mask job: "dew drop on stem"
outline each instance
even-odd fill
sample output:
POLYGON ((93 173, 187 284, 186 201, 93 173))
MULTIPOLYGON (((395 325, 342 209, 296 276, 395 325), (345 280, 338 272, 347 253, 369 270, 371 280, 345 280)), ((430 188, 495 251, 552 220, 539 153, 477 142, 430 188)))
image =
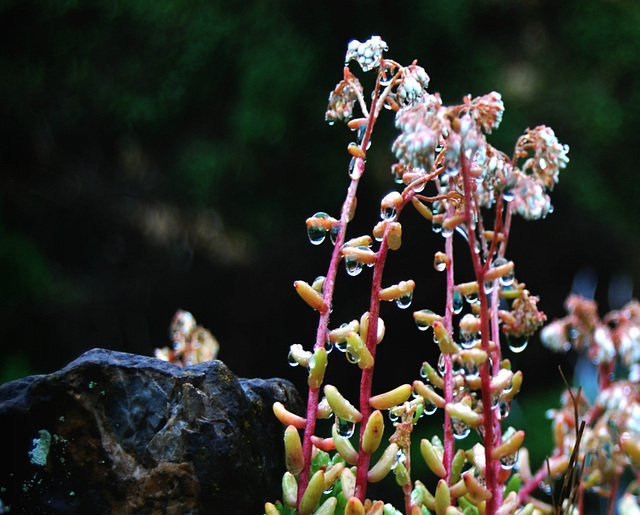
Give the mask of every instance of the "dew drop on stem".
POLYGON ((327 231, 324 228, 311 225, 307 227, 307 232, 309 240, 313 245, 319 245, 325 241, 327 231))

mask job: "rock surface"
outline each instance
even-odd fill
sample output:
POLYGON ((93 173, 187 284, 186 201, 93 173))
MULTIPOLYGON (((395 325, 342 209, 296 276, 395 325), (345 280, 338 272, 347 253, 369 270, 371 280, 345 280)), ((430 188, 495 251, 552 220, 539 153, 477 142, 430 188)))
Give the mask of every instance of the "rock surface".
POLYGON ((26 377, 0 386, 0 425, 3 429, 0 475, 0 513, 175 514, 262 514, 265 500, 279 499, 281 479, 284 468, 282 437, 283 428, 274 416, 271 407, 273 402, 280 401, 292 411, 301 412, 300 398, 290 382, 280 379, 239 379, 221 362, 216 360, 189 367, 180 367, 154 358, 94 348, 58 372, 46 375, 26 377))

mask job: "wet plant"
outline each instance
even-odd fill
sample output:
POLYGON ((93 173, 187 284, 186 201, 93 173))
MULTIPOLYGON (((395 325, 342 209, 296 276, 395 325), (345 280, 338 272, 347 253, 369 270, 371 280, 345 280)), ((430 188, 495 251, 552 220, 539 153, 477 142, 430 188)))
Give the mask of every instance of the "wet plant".
MULTIPOLYGON (((352 41, 347 50, 343 77, 329 96, 326 122, 345 122, 355 135, 349 146, 348 188, 341 211, 335 217, 319 211, 305 221, 310 242, 317 246, 329 240, 334 247, 326 274, 311 281, 297 280, 294 285, 301 298, 319 314, 314 346, 291 345, 288 361, 307 370, 309 391, 305 416, 290 413, 280 404, 274 405, 274 413, 286 427, 284 435, 287 470, 282 480, 282 501, 265 504, 266 514, 423 514, 435 511, 438 515, 462 513, 492 514, 533 513, 538 506, 518 492, 521 482, 518 470, 523 454, 524 431, 507 425, 510 404, 521 388, 523 377, 503 356, 503 347, 515 353, 523 352, 531 335, 545 322, 545 315, 537 309, 538 300, 515 275, 515 262, 506 254, 513 215, 534 221, 552 212, 549 195, 568 160, 568 147, 559 143, 552 129, 542 125, 525 131, 509 155, 489 145, 485 136, 500 125, 504 108, 500 93, 493 92, 479 97, 465 96, 458 105, 445 105, 438 94, 428 92, 429 76, 415 61, 406 67, 386 57, 387 44, 377 35, 364 42, 352 41), (381 302, 395 302, 400 310, 411 307, 414 288, 427 287, 408 277, 396 284, 384 285, 384 268, 405 237, 401 221, 405 208, 415 209, 443 239, 443 246, 415 258, 416 271, 427 265, 446 275, 444 312, 421 308, 413 313, 414 324, 436 345, 440 356, 435 364, 425 361, 415 377, 385 393, 371 391, 378 346, 385 346, 385 325, 380 315, 381 302), (373 132, 383 110, 392 110, 399 133, 391 147, 396 160, 390 171, 397 188, 380 199, 380 220, 368 235, 347 235, 349 223, 355 216, 358 186, 364 175, 373 132), (370 304, 350 320, 330 321, 337 275, 342 265, 351 277, 371 267, 370 304), (332 349, 331 360, 345 358, 360 377, 359 399, 345 399, 338 386, 323 381, 332 349), (367 484, 380 481, 392 473, 404 496, 402 511, 367 496, 367 484), (414 428, 424 417, 443 413, 443 434, 412 443, 414 428), (460 251, 472 259, 472 281, 459 281, 453 262, 460 251), (414 478, 411 463, 418 455, 433 473, 429 478, 414 478), (375 74, 374 91, 366 92, 355 72, 375 74), (316 434, 318 419, 331 419, 331 434, 316 434), (464 445, 471 431, 478 433, 481 443, 464 445), (385 429, 392 435, 383 444, 385 429)), ((540 475, 560 476, 568 468, 568 458, 553 455, 540 475)))

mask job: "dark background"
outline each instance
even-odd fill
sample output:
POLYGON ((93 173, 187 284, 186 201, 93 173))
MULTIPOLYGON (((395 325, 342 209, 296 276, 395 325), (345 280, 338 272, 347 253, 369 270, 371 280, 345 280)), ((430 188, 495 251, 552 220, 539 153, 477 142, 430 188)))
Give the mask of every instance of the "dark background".
MULTIPOLYGON (((624 299, 640 278, 638 149, 640 141, 640 4, 631 0, 503 1, 498 0, 301 2, 284 1, 61 1, 2 1, 0 11, 0 380, 54 371, 90 348, 101 347, 149 355, 169 342, 167 328, 176 308, 190 310, 221 342, 220 356, 240 377, 284 376, 305 388, 305 373, 287 367, 287 349, 292 342, 312 347, 317 316, 299 300, 292 286, 294 279, 312 280, 325 272, 331 245, 310 246, 303 221, 318 210, 337 216, 348 182, 346 144, 354 137, 344 125, 328 126, 323 120, 328 94, 340 79, 347 42, 379 34, 389 44, 388 56, 406 65, 416 58, 431 76, 430 92, 440 91, 446 103, 459 102, 463 95, 501 91, 506 107, 503 123, 489 141, 509 154, 524 128, 544 124, 553 127, 560 142, 570 144, 570 162, 552 196, 556 212, 540 222, 515 219, 508 256, 515 261, 517 277, 542 299, 539 305, 551 319, 564 315, 563 304, 578 272, 595 291, 602 313, 609 309, 610 284, 624 299)), ((414 212, 405 213, 403 248, 390 256, 384 284, 411 277, 418 283, 414 305, 406 312, 384 304, 382 314, 388 326, 373 390, 414 379, 424 358, 433 361, 438 353, 429 338, 414 329, 412 309, 442 310, 444 277, 432 269, 433 253, 444 244, 414 212)), ((394 130, 392 114, 383 112, 369 155, 351 237, 372 230, 381 197, 394 187, 389 171, 394 130)), ((508 355, 525 374, 525 394, 562 383, 555 366, 570 367, 573 359, 553 356, 534 338, 523 355, 508 355)), ((332 326, 357 318, 367 309, 370 270, 352 279, 340 270, 332 326)), ((356 389, 357 375, 333 355, 329 379, 351 371, 345 390, 356 389)), ((470 280, 465 251, 461 246, 457 279, 470 280)))

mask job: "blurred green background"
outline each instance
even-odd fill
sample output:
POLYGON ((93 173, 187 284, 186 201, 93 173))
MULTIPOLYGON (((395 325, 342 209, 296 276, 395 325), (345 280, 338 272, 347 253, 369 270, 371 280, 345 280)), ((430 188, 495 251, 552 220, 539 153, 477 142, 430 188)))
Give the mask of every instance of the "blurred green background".
MULTIPOLYGON (((489 141, 509 154, 522 130, 542 124, 552 126, 561 142, 570 144, 570 162, 552 196, 556 211, 544 221, 516 221, 508 254, 516 263, 517 277, 542 299, 539 305, 551 319, 564 315, 563 304, 578 272, 590 279, 603 313, 620 302, 608 299, 611 284, 624 298, 640 278, 640 180, 635 152, 640 144, 640 3, 630 0, 462 0, 301 2, 297 1, 3 0, 0 9, 0 380, 54 371, 90 348, 99 347, 151 355, 154 347, 168 345, 167 327, 176 308, 190 310, 221 342, 220 356, 239 376, 285 376, 304 389, 304 373, 286 366, 289 344, 313 345, 316 315, 299 301, 291 283, 324 274, 330 251, 329 244, 313 248, 307 241, 304 220, 318 210, 337 215, 348 183, 346 146, 353 136, 344 125, 328 126, 323 120, 328 94, 341 78, 346 43, 378 34, 390 45, 388 56, 406 65, 416 58, 431 76, 430 91, 440 91, 445 102, 459 102, 463 95, 501 91, 506 107, 502 125, 489 141)), ((418 282, 414 307, 441 310, 443 278, 432 269, 432 255, 443 243, 414 213, 406 213, 404 247, 390 257, 385 283, 412 277, 418 282)), ((410 314, 385 304, 382 314, 389 329, 380 353, 387 368, 376 376, 374 389, 414 379, 423 359, 435 360, 435 348, 413 325, 410 314)), ((372 230, 380 197, 394 187, 389 170, 394 132, 391 113, 383 113, 372 147, 351 236, 372 230)), ((569 371, 574 357, 554 357, 533 340, 525 354, 509 356, 524 373, 528 394, 560 388, 559 364, 569 371)), ((369 273, 350 279, 341 270, 332 325, 357 318, 367 307, 369 273)), ((540 410, 529 412, 531 421, 540 419, 540 410)), ((345 373, 336 359, 333 374, 345 373)))

